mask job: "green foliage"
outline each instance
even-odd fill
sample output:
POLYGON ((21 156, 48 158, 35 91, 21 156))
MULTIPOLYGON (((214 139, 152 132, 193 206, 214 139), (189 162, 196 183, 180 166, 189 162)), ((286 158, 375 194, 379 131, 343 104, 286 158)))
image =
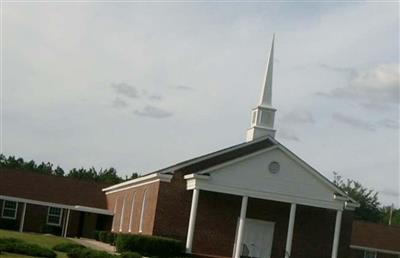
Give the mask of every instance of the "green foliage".
POLYGON ((99 231, 98 236, 99 234, 99 241, 113 245, 115 245, 116 235, 115 233, 107 231, 99 231))
MULTIPOLYGON (((361 206, 355 210, 354 217, 357 220, 361 220, 368 221, 376 223, 383 223, 388 224, 390 207, 382 207, 378 197, 379 193, 374 190, 366 188, 359 182, 354 180, 348 179, 346 181, 337 173, 333 171, 334 177, 334 184, 340 188, 352 198, 357 201, 361 206)), ((400 224, 400 210, 394 210, 392 218, 392 224, 400 224)))
POLYGON ((382 223, 387 224, 389 224, 390 216, 390 214, 392 213, 391 218, 391 224, 394 225, 400 225, 400 209, 394 209, 393 207, 389 206, 385 206, 381 208, 382 216, 382 223), (392 212, 391 209, 393 209, 392 212))
POLYGON ((76 249, 71 249, 71 250, 67 252, 68 257, 71 258, 113 258, 118 257, 120 256, 113 255, 103 251, 99 251, 88 248, 74 248, 76 249))
POLYGON ((122 253, 121 253, 120 257, 123 258, 140 258, 143 256, 138 253, 134 252, 124 252, 122 253))
POLYGON ((88 169, 82 168, 73 168, 67 174, 61 167, 57 166, 54 170, 53 168, 53 164, 48 162, 47 163, 43 162, 37 165, 33 160, 29 161, 25 161, 21 158, 16 158, 12 156, 7 157, 0 153, 0 168, 5 168, 18 169, 30 171, 39 173, 44 174, 69 177, 78 179, 83 180, 93 181, 101 183, 110 184, 115 184, 120 183, 124 181, 134 179, 138 177, 138 173, 134 173, 129 177, 125 176, 125 179, 119 176, 118 175, 116 169, 112 167, 107 169, 101 169, 98 171, 93 167, 88 169))
POLYGON ((55 252, 47 248, 45 248, 35 244, 30 244, 18 239, 12 238, 0 238, 0 251, 8 252, 9 253, 13 253, 38 257, 53 258, 57 256, 55 252))
POLYGON ((138 252, 146 256, 153 256, 168 257, 179 256, 184 253, 184 244, 180 241, 168 238, 154 236, 140 235, 122 234, 118 234, 116 242, 116 247, 118 252, 125 252, 127 251, 138 252))
POLYGON ((62 252, 66 253, 72 250, 72 249, 81 248, 85 248, 85 246, 75 243, 62 243, 55 245, 52 249, 56 251, 62 252))

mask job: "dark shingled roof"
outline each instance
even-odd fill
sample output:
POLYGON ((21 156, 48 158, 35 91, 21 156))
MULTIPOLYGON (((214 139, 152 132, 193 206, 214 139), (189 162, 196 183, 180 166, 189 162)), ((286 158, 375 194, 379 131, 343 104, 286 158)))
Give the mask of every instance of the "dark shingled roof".
POLYGON ((155 171, 149 174, 156 173, 172 173, 178 171, 183 171, 186 173, 195 173, 217 165, 233 160, 237 158, 245 156, 263 149, 265 149, 277 145, 269 138, 262 138, 262 139, 249 142, 242 143, 237 145, 204 155, 191 159, 187 160, 165 168, 155 171))
POLYGON ((353 224, 351 245, 372 248, 398 252, 400 252, 400 225, 395 225, 391 226, 361 221, 354 221, 353 224))
POLYGON ((0 168, 0 195, 15 197, 59 204, 75 206, 76 205, 102 209, 107 209, 105 193, 104 195, 101 189, 110 185, 58 176, 48 175, 17 169, 10 169, 0 168))

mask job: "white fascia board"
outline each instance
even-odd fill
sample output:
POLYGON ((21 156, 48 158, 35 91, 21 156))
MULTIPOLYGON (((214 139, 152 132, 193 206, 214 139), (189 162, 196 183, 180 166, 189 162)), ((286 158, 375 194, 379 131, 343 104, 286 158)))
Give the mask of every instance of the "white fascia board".
POLYGON ((152 174, 148 174, 150 175, 140 177, 121 183, 102 189, 103 192, 108 192, 114 190, 120 189, 124 189, 129 186, 136 185, 138 184, 147 182, 157 180, 165 182, 170 182, 172 178, 172 175, 168 174, 156 173, 152 174))
POLYGON ((87 212, 92 213, 107 215, 113 215, 113 213, 112 211, 96 208, 84 206, 76 205, 74 207, 75 210, 87 212))
POLYGON ((278 145, 280 150, 281 150, 290 157, 299 163, 301 166, 309 171, 322 181, 325 184, 330 188, 335 191, 347 197, 347 200, 349 200, 355 204, 359 203, 350 197, 343 191, 338 187, 334 185, 331 181, 320 173, 306 162, 300 158, 295 154, 280 143, 275 139, 271 138, 271 141, 278 145))
POLYGON ((188 180, 189 179, 198 179, 202 180, 200 179, 206 180, 210 179, 210 176, 209 175, 199 174, 189 174, 187 175, 186 176, 185 174, 184 179, 188 180))
POLYGON ((344 206, 344 202, 336 201, 331 202, 317 199, 304 198, 296 196, 270 192, 264 191, 255 191, 251 190, 227 186, 208 184, 206 181, 193 179, 187 179, 187 190, 198 189, 213 192, 223 193, 235 195, 240 196, 246 196, 260 199, 278 201, 278 202, 293 203, 301 205, 330 209, 337 210, 343 210, 344 206))
POLYGON ((112 215, 113 213, 105 209, 102 209, 90 207, 75 205, 75 206, 56 203, 40 201, 29 199, 16 197, 0 195, 0 199, 12 201, 37 205, 44 206, 54 207, 58 208, 74 210, 78 211, 89 212, 99 214, 108 215, 112 215))
POLYGON ((383 253, 389 254, 400 255, 400 251, 395 251, 383 249, 374 248, 370 247, 367 247, 355 245, 350 245, 350 248, 353 249, 367 251, 383 253))

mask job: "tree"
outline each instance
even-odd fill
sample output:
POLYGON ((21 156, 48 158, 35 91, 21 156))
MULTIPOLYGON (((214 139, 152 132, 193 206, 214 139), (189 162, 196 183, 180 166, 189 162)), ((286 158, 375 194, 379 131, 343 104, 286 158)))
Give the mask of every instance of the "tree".
POLYGON ((341 189, 360 204, 360 207, 355 210, 354 217, 355 219, 369 221, 374 222, 378 222, 382 221, 383 215, 380 206, 381 205, 378 199, 378 192, 371 189, 365 187, 359 182, 354 180, 348 179, 345 181, 338 173, 334 172, 334 183, 341 189))
POLYGON ((382 218, 382 223, 387 224, 389 224, 389 220, 392 207, 393 208, 392 215, 391 224, 394 225, 400 225, 400 209, 395 209, 391 206, 384 206, 381 208, 382 218))
POLYGON ((64 170, 59 166, 53 169, 53 164, 49 162, 42 162, 38 165, 32 160, 28 162, 24 161, 24 159, 13 156, 6 157, 6 156, 0 153, 0 168, 18 169, 40 173, 74 178, 82 180, 94 181, 102 183, 110 184, 114 184, 122 182, 128 180, 134 179, 138 177, 138 173, 134 173, 129 177, 125 176, 125 180, 122 177, 118 176, 117 170, 115 168, 111 167, 107 169, 101 169, 98 171, 93 167, 86 169, 82 167, 78 169, 74 168, 72 169, 66 174, 64 170))

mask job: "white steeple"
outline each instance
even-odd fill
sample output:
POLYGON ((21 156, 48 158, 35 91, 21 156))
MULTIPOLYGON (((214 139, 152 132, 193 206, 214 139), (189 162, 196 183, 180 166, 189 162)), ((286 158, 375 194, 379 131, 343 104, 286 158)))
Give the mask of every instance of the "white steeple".
POLYGON ((257 107, 252 110, 252 115, 251 128, 248 129, 246 139, 247 141, 251 141, 257 138, 265 136, 269 136, 274 137, 276 130, 273 129, 274 125, 274 121, 275 113, 276 109, 272 107, 272 86, 273 68, 274 48, 275 34, 272 40, 272 44, 271 48, 267 67, 265 77, 263 88, 259 104, 257 107))

